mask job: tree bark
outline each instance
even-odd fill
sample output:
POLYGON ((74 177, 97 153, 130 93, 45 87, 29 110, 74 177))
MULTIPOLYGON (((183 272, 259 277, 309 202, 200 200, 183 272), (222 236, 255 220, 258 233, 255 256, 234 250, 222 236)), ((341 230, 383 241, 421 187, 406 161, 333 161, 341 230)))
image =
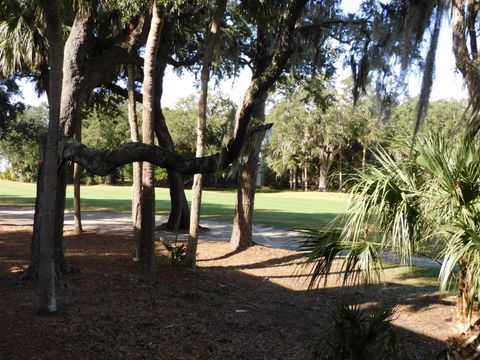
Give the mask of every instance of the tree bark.
POLYGON ((339 186, 338 190, 341 192, 343 192, 344 191, 343 186, 343 173, 342 162, 343 160, 341 150, 339 153, 339 176, 338 178, 339 182, 339 186))
POLYGON ((61 29, 59 4, 55 1, 41 0, 41 6, 44 11, 46 25, 46 33, 49 44, 48 54, 50 67, 49 74, 49 120, 45 154, 43 190, 40 194, 39 215, 40 224, 39 229, 40 244, 39 275, 39 300, 37 314, 50 314, 57 312, 55 286, 54 243, 56 184, 58 149, 58 135, 60 112, 60 103, 62 87, 62 82, 63 48, 64 50, 62 27, 61 29))
POLYGON ((289 168, 288 171, 289 169, 289 188, 290 190, 294 190, 294 181, 295 183, 293 168, 289 168))
POLYGON ((322 150, 320 155, 319 168, 319 184, 318 191, 323 192, 327 191, 328 183, 328 175, 335 156, 339 153, 340 149, 332 149, 332 146, 328 145, 325 145, 322 150))
POLYGON ((36 196, 33 229, 31 243, 31 249, 30 262, 29 266, 21 276, 19 279, 21 281, 25 280, 38 279, 40 256, 40 235, 41 231, 40 204, 40 196, 44 190, 44 167, 46 147, 47 138, 47 134, 42 134, 38 136, 39 154, 36 190, 36 196))
MULTIPOLYGON (((164 9, 157 6, 154 0, 152 8, 152 19, 145 50, 144 76, 143 87, 142 139, 144 144, 153 145, 154 141, 154 117, 155 73, 155 67, 162 28, 164 24, 164 9)), ((150 282, 154 280, 155 276, 155 251, 154 246, 155 224, 155 197, 154 168, 152 163, 147 162, 143 162, 142 177, 141 208, 141 223, 139 253, 139 261, 143 277, 150 282)))
MULTIPOLYGON (((237 196, 233 226, 230 242, 230 247, 232 251, 236 251, 243 250, 254 244, 252 231, 254 203, 256 187, 256 179, 258 172, 260 150, 267 128, 265 131, 259 132, 247 141, 243 158, 243 163, 241 164, 237 189, 237 196)), ((259 101, 257 110, 254 117, 258 122, 264 122, 265 116, 266 93, 259 101)))
MULTIPOLYGON (((167 169, 171 207, 169 217, 167 223, 162 225, 169 230, 177 231, 181 229, 188 230, 190 222, 190 211, 187 200, 185 195, 184 182, 183 176, 177 172, 167 169)), ((156 86, 155 90, 156 94, 155 111, 155 132, 159 145, 169 151, 174 152, 175 150, 174 144, 166 124, 166 121, 162 109, 161 101, 163 93, 163 81, 166 65, 165 61, 161 60, 157 66, 156 75, 156 86)))
POLYGON ((308 163, 306 162, 304 162, 302 168, 302 177, 303 191, 307 192, 308 190, 308 163))
MULTIPOLYGON (((135 162, 131 165, 133 166, 132 183, 132 209, 133 231, 133 235, 135 246, 135 258, 139 259, 140 228, 141 224, 141 202, 140 204, 142 185, 142 170, 143 164, 140 162, 135 162)), ((139 142, 139 134, 136 110, 135 89, 135 85, 134 81, 135 75, 135 67, 131 64, 127 64, 127 70, 128 82, 127 86, 128 94, 128 117, 130 129, 131 142, 139 142)))
POLYGON ((362 145, 362 172, 366 171, 365 170, 366 161, 367 147, 366 145, 362 145))
MULTIPOLYGON (((201 86, 198 107, 196 156, 200 157, 204 156, 204 133, 206 128, 208 87, 210 76, 210 72, 215 48, 220 36, 220 29, 223 19, 226 7, 227 0, 219 0, 217 6, 207 38, 200 77, 200 82, 201 86)), ((195 174, 192 189, 192 199, 189 232, 189 236, 186 253, 185 263, 186 267, 195 268, 196 264, 196 254, 198 239, 201 206, 202 186, 202 174, 195 174)))
MULTIPOLYGON (((82 67, 90 17, 89 11, 84 11, 76 15, 70 34, 65 45, 63 43, 63 33, 57 41, 55 59, 51 59, 49 54, 49 64, 52 60, 60 69, 60 75, 57 75, 55 81, 59 78, 60 84, 52 85, 59 87, 53 92, 49 90, 49 109, 53 107, 55 112, 58 101, 58 112, 56 121, 57 141, 56 148, 58 144, 58 135, 62 135, 67 138, 73 138, 75 126, 79 120, 80 108, 86 91, 83 85, 84 75, 82 67)), ((50 225, 54 238, 49 240, 54 244, 55 249, 53 250, 56 275, 62 277, 60 271, 72 272, 72 268, 67 263, 63 253, 63 228, 65 201, 66 181, 65 166, 57 166, 55 173, 56 182, 55 193, 45 187, 38 187, 41 191, 37 195, 38 203, 42 202, 41 197, 48 196, 55 205, 55 209, 50 212, 55 215, 55 223, 50 225), (45 190, 48 195, 42 195, 45 190)), ((23 278, 37 278, 37 273, 36 259, 42 258, 40 247, 33 243, 45 236, 50 236, 50 232, 41 234, 43 227, 43 206, 38 206, 38 226, 34 226, 32 238, 32 250, 40 252, 32 254, 30 267, 23 278)), ((45 168, 40 172, 44 178, 39 181, 47 184, 46 176, 51 176, 50 171, 45 168)), ((47 9, 58 8, 58 4, 54 0, 53 4, 42 4, 46 14, 47 9)), ((57 24, 47 24, 47 29, 51 26, 60 26, 60 14, 55 14, 57 24)), ((42 166, 46 167, 46 159, 42 166)), ((52 72, 52 64, 49 71, 52 72)))
MULTIPOLYGON (((74 188, 74 196, 73 201, 74 215, 75 233, 78 234, 82 233, 83 231, 81 219, 81 197, 80 193, 81 173, 82 169, 80 165, 74 162, 73 176, 74 188)), ((81 142, 81 138, 82 128, 81 122, 79 122, 76 127, 75 138, 77 141, 81 142)))
POLYGON ((467 86, 472 113, 467 125, 467 135, 474 136, 480 131, 480 119, 479 115, 480 109, 480 83, 478 79, 480 78, 480 67, 478 63, 478 50, 476 42, 476 36, 475 27, 469 27, 468 23, 477 22, 478 9, 474 2, 462 0, 453 0, 452 5, 453 31, 452 30, 453 50, 458 70, 462 73, 464 79, 467 86), (467 43, 467 31, 470 36, 470 49, 467 43), (470 5, 467 8, 466 3, 470 5))

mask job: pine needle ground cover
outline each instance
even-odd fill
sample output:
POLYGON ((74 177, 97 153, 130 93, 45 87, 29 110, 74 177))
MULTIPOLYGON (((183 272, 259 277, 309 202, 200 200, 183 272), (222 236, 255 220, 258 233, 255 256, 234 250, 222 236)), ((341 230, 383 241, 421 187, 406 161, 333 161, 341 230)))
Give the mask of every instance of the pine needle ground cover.
POLYGON ((451 326, 455 311, 452 298, 435 293, 431 286, 405 284, 401 278, 391 278, 384 284, 361 287, 342 287, 333 278, 328 280, 327 286, 316 291, 307 291, 309 268, 303 267, 305 259, 297 252, 255 246, 234 255, 229 254, 228 243, 199 243, 198 269, 194 271, 171 265, 166 251, 157 242, 158 260, 157 282, 151 287, 137 281, 138 267, 132 260, 133 242, 131 237, 87 233, 77 236, 67 233, 65 239, 66 256, 73 266, 82 271, 65 277, 65 287, 57 290, 60 304, 59 313, 53 317, 33 316, 37 295, 37 282, 15 283, 19 273, 28 262, 31 233, 31 227, 0 226, 0 305, 3 325, 0 329, 0 359, 142 359, 310 359, 314 348, 323 343, 332 324, 330 314, 340 304, 347 301, 365 308, 379 304, 394 304, 396 309, 393 325, 397 340, 400 359, 434 359, 445 347, 447 338, 456 332, 451 326))

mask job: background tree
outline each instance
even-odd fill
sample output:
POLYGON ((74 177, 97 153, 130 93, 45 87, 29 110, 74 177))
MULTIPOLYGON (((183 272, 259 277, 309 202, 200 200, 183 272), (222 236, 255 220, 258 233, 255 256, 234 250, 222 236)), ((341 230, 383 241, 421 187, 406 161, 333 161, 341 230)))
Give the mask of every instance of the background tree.
POLYGON ((480 68, 478 62, 477 28, 480 20, 479 11, 479 5, 477 1, 469 0, 452 0, 453 30, 453 50, 455 55, 457 68, 462 74, 467 86, 471 108, 469 131, 470 135, 474 135, 480 130, 480 120, 478 115, 480 110, 480 87, 478 79, 480 78, 480 68))
MULTIPOLYGON (((227 1, 225 0, 218 0, 214 14, 212 18, 211 25, 206 36, 205 46, 200 76, 200 90, 198 104, 198 119, 196 131, 197 137, 196 152, 195 156, 200 157, 204 156, 204 135, 206 127, 207 117, 207 110, 208 88, 211 69, 214 58, 214 54, 221 35, 221 29, 224 19, 227 1)), ((185 262, 188 267, 196 268, 196 253, 199 229, 202 188, 202 174, 195 174, 192 189, 192 199, 190 220, 189 237, 187 246, 185 262)))
POLYGON ((40 106, 28 108, 17 115, 15 122, 10 124, 9 130, 2 134, 3 138, 0 141, 0 157, 6 159, 10 164, 9 179, 14 181, 33 182, 37 180, 37 170, 39 158, 38 136, 46 130, 48 114, 48 109, 43 105, 40 106))

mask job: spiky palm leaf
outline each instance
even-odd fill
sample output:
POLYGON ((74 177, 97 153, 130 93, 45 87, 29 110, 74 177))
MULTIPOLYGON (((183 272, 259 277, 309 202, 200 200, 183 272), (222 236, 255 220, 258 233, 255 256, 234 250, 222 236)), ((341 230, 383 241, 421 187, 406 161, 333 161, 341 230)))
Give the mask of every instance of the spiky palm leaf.
POLYGON ((368 278, 381 261, 381 254, 386 251, 398 254, 403 261, 407 262, 415 251, 425 245, 432 246, 432 239, 442 246, 441 254, 444 260, 440 274, 440 285, 444 290, 451 281, 456 283, 465 306, 466 314, 471 313, 472 307, 480 294, 480 222, 480 153, 473 141, 469 139, 453 144, 437 134, 429 134, 419 140, 416 149, 417 158, 412 162, 396 163, 385 150, 380 149, 375 152, 377 165, 358 175, 358 183, 353 187, 351 200, 343 220, 344 227, 342 232, 335 237, 310 237, 310 259, 317 261, 312 274, 312 283, 330 272, 335 257, 344 253, 347 264, 342 269, 347 272, 357 273, 362 270, 368 278), (359 248, 366 248, 376 248, 377 253, 363 267, 357 259, 359 248))

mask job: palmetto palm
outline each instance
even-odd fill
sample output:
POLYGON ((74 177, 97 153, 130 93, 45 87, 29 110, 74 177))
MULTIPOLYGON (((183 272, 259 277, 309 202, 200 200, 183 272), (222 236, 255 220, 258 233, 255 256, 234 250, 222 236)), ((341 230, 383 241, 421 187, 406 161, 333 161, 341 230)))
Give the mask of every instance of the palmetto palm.
POLYGON ((42 29, 44 28, 41 12, 39 8, 38 1, 6 1, 0 7, 0 74, 4 76, 10 76, 20 71, 27 72, 38 73, 41 65, 46 64, 47 48, 47 42, 46 37, 42 29))
POLYGON ((403 262, 408 262, 412 255, 423 250, 440 249, 439 256, 443 257, 440 279, 441 289, 446 288, 451 281, 456 282, 459 297, 458 306, 461 316, 471 315, 472 307, 480 292, 480 211, 479 207, 480 191, 480 153, 471 139, 454 143, 437 134, 431 134, 419 139, 411 161, 397 162, 381 147, 375 151, 377 165, 368 167, 366 173, 358 173, 346 213, 327 229, 320 232, 312 232, 304 247, 309 253, 310 260, 316 262, 309 285, 314 286, 330 272, 334 260, 340 255, 345 255, 342 259, 345 281, 362 279, 368 283, 377 278, 382 267, 382 257, 387 253, 398 254, 403 262), (332 236, 332 230, 340 221, 344 229, 332 236))

